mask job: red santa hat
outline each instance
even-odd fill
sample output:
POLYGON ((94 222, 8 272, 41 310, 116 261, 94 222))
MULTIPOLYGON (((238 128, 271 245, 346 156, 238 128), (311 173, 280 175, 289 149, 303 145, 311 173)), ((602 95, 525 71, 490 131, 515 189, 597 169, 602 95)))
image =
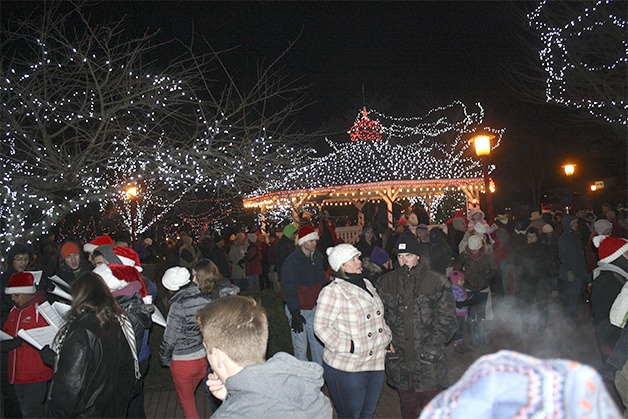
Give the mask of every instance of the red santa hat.
POLYGON ((5 288, 5 294, 34 294, 36 291, 36 286, 39 281, 41 277, 41 271, 34 272, 26 271, 21 272, 16 272, 12 274, 5 288), (35 274, 39 274, 37 279, 35 274))
POLYGON ((146 286, 138 272, 134 267, 125 265, 109 264, 100 264, 94 268, 93 272, 101 276, 105 283, 111 291, 115 291, 123 289, 131 282, 138 281, 141 285, 140 294, 142 298, 146 297, 148 295, 146 286))
POLYGON ((113 240, 110 236, 106 235, 102 235, 83 245, 83 249, 86 253, 90 253, 91 254, 98 246, 107 244, 114 245, 114 241, 113 240))
POLYGON ((625 239, 599 235, 593 238, 593 242, 598 248, 599 259, 598 264, 605 264, 610 263, 620 257, 625 253, 628 252, 628 240, 625 239))
POLYGON ((136 251, 130 248, 122 246, 113 247, 113 251, 119 258, 123 265, 135 267, 140 273, 144 270, 140 265, 140 261, 139 256, 136 251))
POLYGON ((298 245, 302 245, 304 243, 308 241, 315 240, 319 240, 319 236, 312 226, 308 225, 306 225, 300 228, 298 234, 298 245))

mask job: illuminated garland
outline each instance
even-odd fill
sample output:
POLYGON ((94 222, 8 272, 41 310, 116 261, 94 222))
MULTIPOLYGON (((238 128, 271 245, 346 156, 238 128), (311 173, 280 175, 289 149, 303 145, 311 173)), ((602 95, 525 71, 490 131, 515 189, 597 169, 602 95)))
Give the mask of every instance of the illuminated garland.
POLYGON ((382 125, 377 121, 372 120, 368 117, 368 113, 365 106, 360 117, 356 118, 356 122, 349 132, 351 141, 382 141, 382 125))
MULTIPOLYGON (((377 115, 382 127, 382 133, 388 137, 383 141, 358 141, 340 144, 327 140, 333 151, 326 156, 311 159, 311 163, 287 172, 284 179, 270 182, 249 196, 256 196, 275 191, 315 188, 319 187, 400 180, 472 178, 482 177, 481 165, 469 149, 468 135, 480 129, 494 133, 496 139, 491 148, 498 147, 505 130, 481 126, 484 115, 483 109, 479 103, 477 112, 470 112, 464 104, 456 101, 449 105, 432 110, 425 117, 407 118, 396 118, 387 116, 372 110, 369 113, 377 115), (405 145, 393 144, 391 140, 412 139, 412 143, 405 145)), ((287 199, 285 205, 290 204, 287 199)))
POLYGON ((554 2, 542 1, 536 9, 528 15, 529 25, 537 31, 541 41, 545 47, 538 52, 544 69, 547 74, 546 85, 546 100, 570 107, 587 110, 593 116, 605 119, 609 123, 628 124, 628 103, 625 99, 628 67, 628 42, 626 38, 627 20, 614 13, 626 13, 626 2, 622 1, 599 0, 594 2, 576 2, 571 6, 581 8, 581 14, 577 16, 564 16, 568 21, 563 23, 547 22, 546 15, 552 7, 564 8, 563 2, 554 2))

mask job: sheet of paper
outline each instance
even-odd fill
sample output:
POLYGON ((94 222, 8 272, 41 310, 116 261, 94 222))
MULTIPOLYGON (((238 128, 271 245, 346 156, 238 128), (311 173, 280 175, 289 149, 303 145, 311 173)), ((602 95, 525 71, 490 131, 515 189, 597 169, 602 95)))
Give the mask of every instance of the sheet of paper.
POLYGON ((163 327, 167 326, 166 325, 166 320, 163 315, 155 305, 155 310, 151 317, 152 321, 157 324, 163 327))
POLYGON ((67 316, 71 306, 67 304, 59 302, 54 302, 53 301, 52 306, 61 317, 63 318, 64 322, 67 321, 67 316))
POLYGON ((11 340, 13 339, 13 337, 5 332, 1 330, 0 331, 0 341, 11 340))
POLYGON ((69 301, 72 301, 72 296, 61 288, 61 287, 56 284, 54 288, 50 293, 58 296, 69 301))
POLYGON ((55 326, 51 325, 45 327, 30 329, 29 330, 21 329, 18 332, 18 336, 39 350, 40 350, 46 345, 50 345, 52 348, 52 343, 56 334, 58 330, 55 326))
POLYGON ((63 279, 56 275, 52 275, 54 276, 49 277, 49 279, 58 284, 64 287, 68 290, 71 289, 70 285, 65 281, 63 279))

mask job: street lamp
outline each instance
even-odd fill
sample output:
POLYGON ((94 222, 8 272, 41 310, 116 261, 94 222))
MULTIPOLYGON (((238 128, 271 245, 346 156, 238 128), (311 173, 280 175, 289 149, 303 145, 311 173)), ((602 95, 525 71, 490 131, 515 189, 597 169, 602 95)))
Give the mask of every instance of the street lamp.
POLYGON ((563 169, 566 176, 568 177, 569 181, 569 191, 570 199, 568 204, 566 208, 566 212, 570 214, 570 210, 569 205, 572 203, 574 194, 573 187, 573 176, 575 173, 575 169, 576 165, 574 164, 569 163, 562 166, 563 169))
POLYGON ((137 203, 136 199, 139 192, 137 186, 131 186, 125 191, 126 197, 130 200, 131 206, 131 241, 132 247, 135 243, 136 239, 136 217, 137 207, 136 209, 137 203))
POLYGON ((494 220, 494 212, 492 198, 492 192, 494 189, 494 184, 492 189, 488 171, 488 158, 491 152, 491 140, 495 138, 495 136, 491 134, 480 134, 473 137, 471 141, 474 145, 476 155, 480 158, 482 163, 484 186, 486 201, 486 214, 488 223, 491 224, 494 220))

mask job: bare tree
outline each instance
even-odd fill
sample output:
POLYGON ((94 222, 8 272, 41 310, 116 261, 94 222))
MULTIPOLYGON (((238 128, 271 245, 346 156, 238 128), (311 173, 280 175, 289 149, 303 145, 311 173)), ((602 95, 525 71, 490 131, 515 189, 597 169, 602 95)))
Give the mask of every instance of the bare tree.
POLYGON ((512 83, 516 90, 526 98, 535 101, 551 103, 582 110, 597 119, 602 119, 611 124, 626 125, 628 121, 628 49, 626 41, 627 10, 625 1, 610 1, 606 2, 586 1, 575 2, 559 1, 544 1, 535 4, 526 16, 521 3, 513 4, 516 10, 513 14, 520 26, 528 26, 533 37, 522 36, 521 41, 527 45, 531 54, 530 64, 523 68, 511 69, 512 83))
POLYGON ((305 106, 302 85, 281 76, 277 60, 259 67, 257 82, 245 89, 240 88, 222 62, 218 51, 197 55, 191 45, 178 60, 162 65, 151 58, 162 45, 156 43, 154 34, 147 33, 135 39, 126 39, 121 22, 111 24, 93 23, 82 6, 66 2, 45 2, 22 20, 12 19, 2 27, 2 66, 0 119, 5 130, 1 143, 0 162, 5 170, 0 182, 3 191, 0 212, 0 231, 5 249, 18 240, 27 241, 44 232, 70 212, 90 204, 120 200, 127 186, 138 183, 157 205, 157 212, 167 211, 186 194, 240 194, 251 190, 264 180, 282 176, 284 172, 307 157, 307 150, 295 151, 307 136, 293 132, 294 115, 305 106), (226 83, 216 81, 220 75, 226 75, 226 83))

